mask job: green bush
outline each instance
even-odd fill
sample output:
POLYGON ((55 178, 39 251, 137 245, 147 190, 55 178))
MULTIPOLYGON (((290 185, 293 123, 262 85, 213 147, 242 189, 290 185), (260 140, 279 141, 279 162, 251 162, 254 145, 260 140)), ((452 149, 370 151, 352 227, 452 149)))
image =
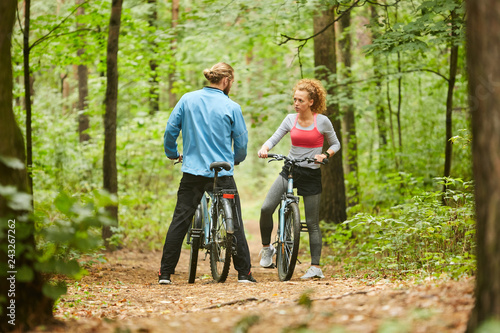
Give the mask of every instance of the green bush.
MULTIPOLYGON (((85 267, 89 262, 80 260, 83 255, 99 256, 98 252, 103 249, 103 242, 101 234, 102 226, 115 226, 115 221, 111 219, 105 207, 111 205, 116 205, 116 197, 102 190, 87 194, 70 196, 64 192, 60 192, 54 201, 50 214, 38 213, 36 217, 35 237, 37 241, 37 262, 34 268, 50 277, 55 276, 62 276, 77 280, 87 273, 85 267)), ((44 292, 49 296, 55 299, 66 292, 66 285, 55 280, 50 280, 44 287, 44 292)))
POLYGON ((475 269, 475 226, 473 197, 470 184, 455 180, 446 180, 447 184, 455 186, 447 191, 444 199, 449 204, 443 205, 442 191, 427 192, 414 196, 411 202, 396 206, 377 215, 358 213, 341 225, 333 226, 323 225, 325 232, 324 240, 330 245, 333 253, 328 259, 341 263, 346 273, 353 274, 367 273, 375 277, 415 275, 438 276, 445 273, 454 278, 472 274, 475 269))

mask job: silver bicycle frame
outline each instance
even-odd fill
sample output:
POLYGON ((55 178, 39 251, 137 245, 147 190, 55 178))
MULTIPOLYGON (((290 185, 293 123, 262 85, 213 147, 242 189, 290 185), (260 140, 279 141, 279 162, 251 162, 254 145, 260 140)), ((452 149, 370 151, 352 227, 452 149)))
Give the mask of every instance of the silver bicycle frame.
MULTIPOLYGON (((207 202, 207 192, 204 192, 201 201, 201 207, 203 223, 204 235, 204 244, 208 244, 210 235, 211 219, 211 215, 208 208, 207 202)), ((213 197, 211 193, 208 193, 210 197, 213 201, 213 197)))
POLYGON ((285 214, 285 210, 289 203, 290 203, 296 200, 292 199, 291 198, 291 197, 295 198, 293 195, 293 178, 288 178, 287 188, 287 192, 286 199, 284 195, 283 196, 281 202, 279 214, 279 240, 282 241, 284 240, 284 236, 285 214))

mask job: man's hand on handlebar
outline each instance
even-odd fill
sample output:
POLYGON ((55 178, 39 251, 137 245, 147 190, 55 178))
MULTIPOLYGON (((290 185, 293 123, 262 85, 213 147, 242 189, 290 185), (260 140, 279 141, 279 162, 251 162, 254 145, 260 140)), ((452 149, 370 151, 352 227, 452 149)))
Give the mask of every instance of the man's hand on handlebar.
POLYGON ((174 164, 181 163, 182 163, 183 159, 183 155, 182 154, 178 154, 180 155, 176 158, 169 158, 169 159, 174 161, 177 160, 174 164))

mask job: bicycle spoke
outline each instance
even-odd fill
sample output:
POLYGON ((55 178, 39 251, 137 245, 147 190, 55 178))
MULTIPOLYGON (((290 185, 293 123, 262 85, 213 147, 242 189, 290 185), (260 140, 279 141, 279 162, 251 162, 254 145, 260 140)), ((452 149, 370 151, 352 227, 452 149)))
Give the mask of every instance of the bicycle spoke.
POLYGON ((281 281, 287 281, 292 277, 295 266, 295 262, 297 258, 299 242, 299 236, 298 232, 300 232, 297 228, 297 223, 299 223, 300 216, 297 204, 292 202, 285 213, 285 218, 283 239, 280 242, 280 250, 278 258, 278 273, 281 281))
POLYGON ((213 278, 218 282, 224 282, 228 274, 231 256, 231 244, 232 238, 229 238, 226 229, 226 224, 225 213, 223 210, 219 210, 217 215, 216 224, 216 229, 212 231, 213 238, 212 247, 212 251, 210 259, 211 263, 211 269, 213 278))

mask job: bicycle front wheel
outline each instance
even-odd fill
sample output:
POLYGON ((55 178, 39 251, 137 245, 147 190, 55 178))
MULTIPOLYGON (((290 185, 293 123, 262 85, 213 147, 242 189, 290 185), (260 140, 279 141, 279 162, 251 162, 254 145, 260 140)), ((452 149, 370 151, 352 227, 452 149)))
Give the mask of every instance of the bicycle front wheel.
POLYGON ((226 213, 222 206, 217 209, 217 218, 213 220, 215 224, 212 229, 212 238, 210 256, 211 271, 213 278, 216 282, 225 282, 229 271, 232 251, 233 235, 227 233, 227 228, 226 213))
POLYGON ((201 240, 202 235, 203 237, 202 228, 202 223, 201 208, 199 205, 195 212, 193 217, 193 221, 191 225, 191 230, 189 234, 191 238, 191 252, 189 258, 189 272, 188 283, 193 283, 196 278, 196 269, 198 265, 198 252, 200 248, 201 240))
POLYGON ((283 239, 278 239, 277 260, 277 266, 279 278, 282 281, 286 281, 290 280, 293 274, 298 254, 300 239, 300 212, 297 203, 293 202, 287 206, 285 213, 284 233, 283 239))

